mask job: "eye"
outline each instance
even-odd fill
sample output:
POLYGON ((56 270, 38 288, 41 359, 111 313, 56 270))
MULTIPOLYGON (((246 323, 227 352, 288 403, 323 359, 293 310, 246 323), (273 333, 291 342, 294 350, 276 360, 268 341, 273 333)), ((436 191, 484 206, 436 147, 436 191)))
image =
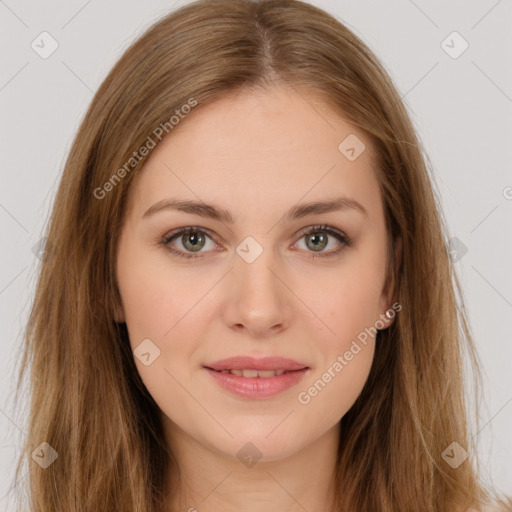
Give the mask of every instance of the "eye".
MULTIPOLYGON (((202 253, 209 251, 200 251, 206 247, 209 239, 213 247, 209 248, 215 250, 216 244, 203 228, 190 226, 178 229, 171 232, 161 239, 160 243, 177 256, 183 258, 197 258, 202 257, 202 253), (181 246, 177 248, 171 243, 177 240, 181 246)), ((334 256, 338 254, 346 247, 350 245, 350 241, 348 237, 336 229, 325 225, 318 225, 307 228, 307 230, 302 232, 299 241, 305 238, 306 242, 306 252, 312 252, 313 258, 334 256), (331 243, 331 238, 338 241, 338 247, 328 251, 323 251, 331 243)))
POLYGON ((305 244, 307 249, 311 249, 312 250, 307 252, 313 252, 313 258, 324 257, 329 257, 338 255, 344 248, 350 246, 350 241, 348 237, 336 229, 326 225, 317 225, 309 228, 301 234, 300 240, 305 239, 305 244), (338 247, 328 251, 322 251, 328 246, 332 238, 338 241, 338 247))
POLYGON ((209 235, 208 236, 204 230, 194 227, 185 227, 176 230, 166 235, 160 242, 165 246, 174 254, 179 257, 190 258, 202 257, 200 256, 196 256, 192 253, 198 253, 206 244, 207 239, 211 240, 215 249, 215 244, 209 235), (176 239, 184 249, 176 249, 171 244, 176 239), (187 251, 191 251, 188 254, 187 251))

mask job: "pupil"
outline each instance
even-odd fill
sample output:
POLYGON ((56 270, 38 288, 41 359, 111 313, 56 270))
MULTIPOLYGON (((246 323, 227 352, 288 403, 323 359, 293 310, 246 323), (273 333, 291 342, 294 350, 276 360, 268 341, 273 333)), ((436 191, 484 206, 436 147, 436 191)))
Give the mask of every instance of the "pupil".
POLYGON ((318 248, 322 249, 325 245, 326 238, 325 235, 312 234, 310 238, 310 242, 311 240, 314 248, 318 248))
POLYGON ((186 236, 186 240, 188 240, 188 245, 192 245, 191 249, 193 250, 197 250, 201 248, 198 242, 200 242, 201 236, 197 233, 191 233, 186 236))

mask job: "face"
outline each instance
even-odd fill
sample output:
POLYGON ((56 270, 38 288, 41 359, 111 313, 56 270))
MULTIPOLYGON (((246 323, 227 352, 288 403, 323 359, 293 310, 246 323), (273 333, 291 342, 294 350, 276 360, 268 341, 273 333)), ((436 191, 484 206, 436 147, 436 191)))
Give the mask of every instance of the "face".
POLYGON ((312 444, 337 424, 358 397, 369 374, 374 352, 374 328, 388 328, 383 315, 392 306, 388 291, 384 289, 387 245, 383 204, 374 171, 369 140, 313 96, 276 87, 229 96, 193 111, 154 149, 131 190, 117 251, 117 279, 123 307, 117 310, 117 320, 126 322, 137 368, 144 383, 161 410, 169 441, 185 436, 215 452, 234 457, 248 441, 258 448, 262 461, 282 459, 312 444), (288 370, 280 375, 217 371, 223 366, 234 369, 288 370), (304 204, 340 201, 336 207, 299 208, 304 204), (256 359, 252 361, 216 363, 239 355, 256 359), (297 366, 287 366, 290 362, 260 359, 276 357, 292 360, 297 366))

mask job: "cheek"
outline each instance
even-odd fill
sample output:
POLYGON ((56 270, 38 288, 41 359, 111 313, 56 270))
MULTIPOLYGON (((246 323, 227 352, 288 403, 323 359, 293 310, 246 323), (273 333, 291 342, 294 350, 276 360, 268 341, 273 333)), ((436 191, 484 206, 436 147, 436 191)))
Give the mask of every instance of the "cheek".
POLYGON ((313 328, 310 333, 310 338, 315 340, 313 350, 318 353, 317 367, 307 382, 301 387, 298 402, 314 417, 328 417, 327 422, 336 422, 348 411, 360 394, 368 377, 372 364, 374 353, 376 328, 375 323, 381 313, 380 309, 381 285, 384 278, 384 264, 374 265, 360 253, 357 262, 355 258, 337 271, 330 274, 325 286, 318 293, 308 293, 308 305, 323 322, 312 318, 310 324, 320 326, 315 336, 313 328))
POLYGON ((127 326, 129 332, 132 345, 136 345, 141 339, 150 338, 159 344, 172 335, 172 331, 177 329, 181 320, 194 308, 194 304, 198 301, 197 287, 191 285, 189 273, 181 272, 177 269, 172 267, 160 254, 161 249, 156 248, 151 251, 138 249, 136 245, 127 241, 117 263, 117 278, 127 326))
POLYGON ((137 272, 137 268, 132 267, 129 277, 126 281, 119 284, 120 292, 125 314, 125 318, 132 345, 137 343, 139 339, 149 338, 155 340, 160 339, 164 333, 173 326, 173 315, 176 311, 175 297, 170 293, 170 289, 163 286, 162 280, 156 280, 155 276, 137 272))
POLYGON ((341 350, 350 344, 351 340, 366 329, 373 327, 380 314, 381 288, 384 277, 383 272, 379 269, 372 271, 370 267, 359 264, 353 265, 348 265, 330 273, 327 279, 323 279, 325 285, 314 293, 312 285, 304 289, 305 303, 323 322, 316 322, 321 330, 322 338, 327 341, 327 346, 335 345, 341 350))
POLYGON ((354 293, 344 293, 337 291, 330 296, 324 296, 324 300, 329 300, 331 308, 327 328, 317 335, 315 339, 314 348, 318 355, 317 364, 309 379, 300 388, 297 400, 308 416, 317 418, 325 424, 335 425, 352 406, 360 394, 366 382, 372 366, 375 344, 374 317, 369 306, 374 298, 370 288, 366 292, 359 287, 354 293))
POLYGON ((347 350, 330 358, 325 366, 319 369, 312 377, 299 391, 297 401, 303 415, 308 418, 316 418, 321 425, 335 425, 348 412, 360 395, 369 375, 372 363, 374 351, 373 342, 366 345, 357 342, 347 350), (346 357, 350 354, 350 360, 346 357))
POLYGON ((118 259, 117 277, 130 344, 138 372, 144 384, 159 406, 167 412, 170 407, 169 397, 173 396, 173 408, 178 403, 178 410, 186 404, 187 399, 178 383, 184 381, 189 369, 184 362, 190 362, 196 346, 194 340, 201 337, 193 329, 201 329, 195 310, 199 311, 198 303, 198 287, 190 284, 190 276, 162 263, 162 258, 153 257, 149 252, 138 251, 127 244, 124 256, 118 259))

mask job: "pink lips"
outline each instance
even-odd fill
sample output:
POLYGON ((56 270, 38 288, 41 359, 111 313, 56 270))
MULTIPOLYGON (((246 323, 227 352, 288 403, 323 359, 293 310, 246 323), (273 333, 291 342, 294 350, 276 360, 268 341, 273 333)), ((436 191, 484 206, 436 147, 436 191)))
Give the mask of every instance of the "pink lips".
POLYGON ((259 399, 272 397, 288 389, 300 381, 310 368, 306 365, 293 360, 279 357, 268 357, 257 359, 245 356, 238 356, 203 365, 205 369, 223 389, 243 398, 259 399), (236 370, 246 369, 259 370, 285 370, 283 374, 268 378, 256 377, 245 377, 227 373, 221 373, 221 370, 236 370))

